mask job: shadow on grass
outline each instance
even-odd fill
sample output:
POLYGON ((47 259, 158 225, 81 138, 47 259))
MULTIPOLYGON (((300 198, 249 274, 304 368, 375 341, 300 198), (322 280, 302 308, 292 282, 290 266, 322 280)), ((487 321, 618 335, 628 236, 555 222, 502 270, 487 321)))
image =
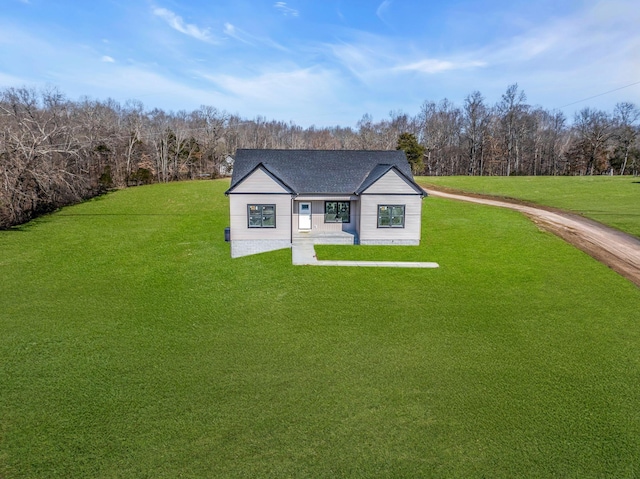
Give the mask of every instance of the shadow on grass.
POLYGON ((47 214, 30 220, 28 222, 17 225, 12 226, 4 229, 0 229, 0 234, 5 233, 20 232, 22 233, 27 232, 37 226, 47 222, 52 218, 51 214, 47 214))

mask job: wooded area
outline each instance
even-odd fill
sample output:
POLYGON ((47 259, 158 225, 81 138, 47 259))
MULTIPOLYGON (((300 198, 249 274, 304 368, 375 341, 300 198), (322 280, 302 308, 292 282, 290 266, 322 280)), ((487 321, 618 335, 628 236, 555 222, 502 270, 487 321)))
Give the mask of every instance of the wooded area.
POLYGON ((510 86, 495 105, 488 105, 479 91, 468 94, 461 108, 445 98, 441 102, 425 101, 415 117, 399 111, 390 111, 389 118, 376 121, 366 113, 355 127, 301 127, 295 124, 258 117, 246 119, 211 106, 203 106, 194 111, 166 112, 160 109, 146 110, 141 102, 83 99, 73 102, 56 89, 7 88, 0 92, 0 227, 4 228, 24 222, 38 215, 100 194, 111 188, 185 179, 212 178, 227 174, 227 160, 239 148, 326 149, 396 149, 401 134, 413 135, 424 150, 422 162, 412 162, 415 174, 436 175, 556 175, 637 174, 640 168, 639 110, 632 103, 618 103, 612 113, 590 108, 581 109, 570 124, 562 113, 527 104, 525 93, 515 84, 510 86))

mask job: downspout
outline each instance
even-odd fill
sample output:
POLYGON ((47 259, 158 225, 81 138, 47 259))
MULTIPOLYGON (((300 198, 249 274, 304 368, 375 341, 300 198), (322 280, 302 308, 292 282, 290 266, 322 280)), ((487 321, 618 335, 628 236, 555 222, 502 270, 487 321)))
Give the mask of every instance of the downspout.
POLYGON ((292 194, 291 199, 291 212, 289 226, 290 224, 290 243, 293 244, 293 226, 294 208, 295 200, 298 196, 298 194, 292 194))
POLYGON ((357 207, 358 213, 357 215, 358 219, 356 227, 356 234, 355 243, 353 244, 359 245, 360 243, 361 221, 362 223, 362 207, 361 203, 360 196, 357 192, 357 191, 352 194, 357 198, 357 207))

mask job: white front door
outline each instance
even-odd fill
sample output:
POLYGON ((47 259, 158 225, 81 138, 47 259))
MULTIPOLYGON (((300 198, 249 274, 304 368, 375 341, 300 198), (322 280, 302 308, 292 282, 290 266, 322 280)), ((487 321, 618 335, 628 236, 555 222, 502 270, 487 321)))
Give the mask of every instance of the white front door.
POLYGON ((299 202, 299 210, 298 214, 299 220, 299 230, 311 230, 311 203, 307 202, 299 202))

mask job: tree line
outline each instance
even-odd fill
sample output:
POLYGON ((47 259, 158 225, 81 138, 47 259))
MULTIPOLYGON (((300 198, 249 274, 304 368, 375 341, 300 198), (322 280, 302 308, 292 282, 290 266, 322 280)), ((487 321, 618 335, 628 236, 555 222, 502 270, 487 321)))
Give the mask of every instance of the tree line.
POLYGON ((610 112, 589 108, 581 109, 570 124, 561 112, 528 105, 525 93, 515 84, 510 86, 495 105, 489 105, 479 91, 472 92, 460 107, 448 100, 424 102, 415 117, 399 111, 391 111, 388 118, 376 121, 366 113, 354 127, 301 127, 292 122, 268 120, 261 116, 249 120, 208 105, 193 111, 168 112, 158 109, 146 110, 141 102, 83 99, 72 101, 56 89, 5 88, 0 94, 0 228, 26 222, 34 216, 101 194, 111 188, 187 179, 212 178, 228 174, 226 158, 233 157, 237 148, 324 149, 388 150, 397 148, 400 135, 416 140, 421 155, 412 161, 413 173, 428 175, 559 175, 638 174, 640 163, 639 109, 631 103, 620 103, 610 112))

